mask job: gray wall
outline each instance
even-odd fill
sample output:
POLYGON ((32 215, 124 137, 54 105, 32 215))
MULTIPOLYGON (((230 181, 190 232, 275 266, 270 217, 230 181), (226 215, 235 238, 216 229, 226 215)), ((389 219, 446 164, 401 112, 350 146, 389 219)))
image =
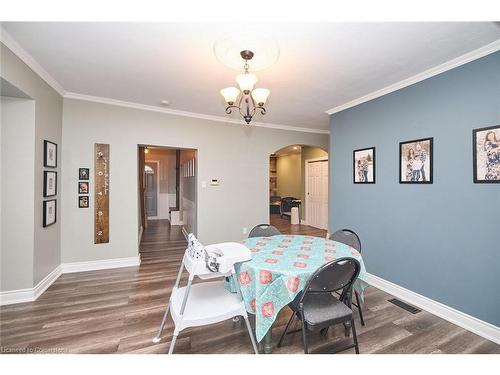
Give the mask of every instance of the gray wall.
MULTIPOLYGON (((244 238, 243 227, 250 229, 256 224, 267 221, 269 217, 269 153, 291 144, 307 144, 328 148, 329 135, 306 133, 223 123, 70 99, 65 99, 63 117, 63 173, 65 178, 62 184, 62 263, 137 256, 138 252, 137 241, 137 144, 197 149, 198 194, 197 199, 197 233, 204 243, 237 240, 244 238), (89 209, 78 209, 75 189, 78 167, 87 165, 93 168, 93 148, 95 142, 110 143, 110 244, 93 244, 93 200, 89 209), (220 186, 202 188, 202 181, 209 182, 213 177, 220 179, 220 186)), ((93 192, 93 181, 91 180, 91 192, 93 192)))
MULTIPOLYGON (((61 185, 61 170, 62 108, 62 97, 7 48, 1 43, 1 77, 30 97, 35 100, 34 187, 34 194, 31 199, 34 205, 34 222, 25 223, 25 231, 31 230, 34 236, 33 257, 33 285, 35 285, 59 265, 61 251, 60 243, 61 235, 60 194, 58 194, 58 223, 46 228, 42 228, 42 204, 43 198, 42 194, 43 174, 43 140, 49 140, 58 144, 58 189, 61 185)), ((15 251, 15 249, 2 249, 2 251, 15 251)))
POLYGON ((474 184, 472 170, 472 129, 500 124, 500 52, 491 55, 390 94, 331 116, 330 211, 330 231, 343 227, 350 227, 359 232, 363 245, 363 255, 368 272, 495 325, 500 325, 500 215, 500 184, 474 184), (434 183, 430 185, 406 185, 398 183, 399 142, 426 137, 434 137, 434 183), (376 185, 353 185, 352 180, 352 150, 376 146, 376 185))
POLYGON ((1 96, 0 100, 1 108, 1 125, 0 129, 1 139, 1 245, 0 261, 1 265, 0 291, 30 288, 33 286, 33 256, 34 236, 32 224, 34 220, 34 155, 35 133, 35 102, 31 100, 12 98, 1 96))

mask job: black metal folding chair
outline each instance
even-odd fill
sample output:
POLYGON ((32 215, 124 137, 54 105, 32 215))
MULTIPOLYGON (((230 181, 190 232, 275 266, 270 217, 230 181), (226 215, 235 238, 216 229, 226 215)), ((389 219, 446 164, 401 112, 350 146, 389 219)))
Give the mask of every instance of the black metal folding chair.
POLYGON ((298 316, 301 321, 304 350, 304 354, 308 354, 307 335, 307 330, 320 330, 324 333, 332 325, 350 322, 353 336, 353 344, 341 348, 332 353, 335 353, 349 349, 354 347, 357 354, 359 354, 359 349, 353 316, 351 308, 352 290, 353 284, 360 272, 360 264, 356 259, 344 257, 325 264, 316 271, 308 281, 304 289, 289 305, 293 312, 279 341, 278 347, 281 347, 283 341, 295 317, 298 316), (332 292, 341 291, 338 300, 332 292))
MULTIPOLYGON (((335 241, 340 242, 352 247, 361 253, 361 242, 359 236, 353 231, 349 229, 340 229, 335 232, 331 235, 329 239, 335 241)), ((363 315, 362 306, 360 302, 359 294, 354 290, 356 301, 357 302, 352 304, 358 309, 361 323, 362 326, 365 326, 364 318, 363 315)))
POLYGON ((250 232, 248 236, 249 238, 256 237, 268 237, 276 235, 280 235, 281 233, 277 228, 271 225, 267 224, 260 224, 256 226, 250 231, 250 232))

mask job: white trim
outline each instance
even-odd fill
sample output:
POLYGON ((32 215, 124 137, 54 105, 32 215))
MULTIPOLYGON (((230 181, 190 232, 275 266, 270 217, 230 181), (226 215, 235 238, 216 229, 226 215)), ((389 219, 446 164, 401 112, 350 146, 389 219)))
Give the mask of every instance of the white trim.
MULTIPOLYGON (((244 121, 242 120, 221 116, 211 115, 186 111, 165 108, 149 105, 125 101, 102 97, 80 94, 71 92, 67 92, 63 97, 70 99, 80 100, 98 103, 118 106, 168 114, 186 117, 195 118, 224 123, 231 124, 246 125, 244 121)), ((252 126, 259 127, 283 130, 323 134, 330 134, 329 130, 316 129, 312 128, 290 126, 281 124, 277 124, 251 121, 252 126)))
POLYGON ((371 285, 407 302, 444 319, 467 330, 494 342, 500 345, 500 328, 494 325, 457 310, 441 303, 407 289, 374 275, 367 273, 367 282, 371 285))
POLYGON ((0 305, 6 305, 18 303, 29 302, 34 301, 56 280, 61 274, 61 266, 59 265, 51 272, 40 281, 35 287, 17 290, 10 291, 0 292, 0 305))
POLYGON ((69 263, 65 263, 61 264, 62 269, 62 273, 67 273, 82 272, 98 270, 107 269, 119 268, 126 267, 139 266, 141 261, 139 255, 133 257, 109 259, 91 261, 77 262, 69 263))
POLYGON ((4 28, 0 26, 0 41, 10 50, 34 72, 41 78, 50 86, 62 96, 63 96, 67 93, 60 83, 52 77, 28 52, 21 47, 17 42, 4 28))
POLYGON ((330 115, 369 101, 406 87, 455 68, 500 50, 500 39, 498 39, 491 43, 439 65, 398 82, 343 104, 327 110, 326 113, 330 115))

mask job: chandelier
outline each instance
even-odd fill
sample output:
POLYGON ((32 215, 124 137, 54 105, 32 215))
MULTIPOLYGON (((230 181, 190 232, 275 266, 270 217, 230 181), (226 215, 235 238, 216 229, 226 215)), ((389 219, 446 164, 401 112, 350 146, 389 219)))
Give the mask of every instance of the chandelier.
POLYGON ((231 114, 233 110, 237 109, 248 125, 257 111, 259 111, 264 116, 266 112, 264 106, 270 93, 269 89, 259 88, 254 88, 257 78, 254 74, 249 73, 249 61, 253 58, 254 54, 253 51, 245 50, 240 52, 240 56, 245 60, 244 69, 244 73, 237 75, 236 80, 240 89, 233 87, 229 87, 225 88, 220 91, 225 100, 228 105, 225 110, 226 114, 231 114))

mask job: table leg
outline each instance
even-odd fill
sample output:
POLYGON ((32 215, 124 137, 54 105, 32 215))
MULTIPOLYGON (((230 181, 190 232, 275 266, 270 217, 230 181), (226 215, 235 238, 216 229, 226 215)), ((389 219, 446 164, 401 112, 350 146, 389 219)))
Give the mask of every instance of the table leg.
POLYGON ((262 341, 262 344, 264 351, 265 354, 271 354, 273 349, 272 336, 272 326, 268 331, 264 337, 262 341))

